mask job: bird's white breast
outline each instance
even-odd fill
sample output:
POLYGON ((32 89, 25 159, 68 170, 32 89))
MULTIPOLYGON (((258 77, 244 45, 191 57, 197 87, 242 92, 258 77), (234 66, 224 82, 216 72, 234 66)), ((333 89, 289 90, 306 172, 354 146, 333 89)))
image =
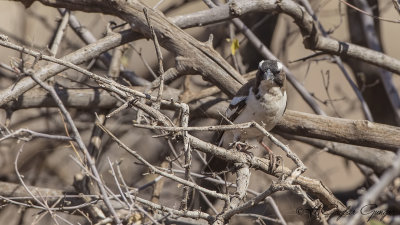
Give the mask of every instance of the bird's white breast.
MULTIPOLYGON (((286 107, 287 97, 286 92, 282 92, 279 87, 273 87, 266 91, 260 90, 261 97, 258 100, 251 89, 250 93, 247 99, 245 108, 237 118, 234 123, 243 123, 247 122, 254 121, 261 124, 268 131, 272 129, 276 125, 283 115, 284 111, 286 107)), ((246 137, 241 137, 240 139, 257 136, 260 134, 256 129, 249 129, 243 133, 246 137)))

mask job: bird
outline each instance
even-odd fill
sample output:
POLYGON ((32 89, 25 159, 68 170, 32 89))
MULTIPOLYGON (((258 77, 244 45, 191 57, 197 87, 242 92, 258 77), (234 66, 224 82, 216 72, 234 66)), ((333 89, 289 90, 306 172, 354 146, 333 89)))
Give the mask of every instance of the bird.
MULTIPOLYGON (((260 124, 268 131, 272 130, 281 119, 286 111, 287 105, 286 80, 286 75, 284 71, 283 64, 277 60, 263 60, 259 62, 256 77, 250 80, 240 88, 231 101, 230 104, 225 113, 225 117, 234 124, 249 122, 254 121, 260 124)), ((218 145, 227 149, 232 146, 232 144, 238 143, 240 144, 235 146, 241 146, 240 143, 244 143, 248 140, 253 139, 257 139, 262 145, 263 134, 256 128, 249 128, 251 129, 233 130, 228 130, 223 133, 218 145)))
MULTIPOLYGON (((263 60, 259 62, 256 77, 250 80, 240 88, 236 94, 232 99, 225 113, 225 124, 229 122, 236 124, 254 121, 260 124, 268 131, 272 130, 281 119, 286 111, 287 105, 286 80, 286 76, 283 65, 279 60, 263 60)), ((262 140, 264 136, 257 128, 250 128, 248 129, 243 129, 227 130, 222 133, 216 133, 214 139, 215 143, 226 149, 232 149, 240 151, 247 151, 246 140, 255 139, 268 151, 271 162, 271 168, 274 167, 276 159, 271 150, 265 145, 263 145, 262 140)), ((225 172, 231 172, 231 165, 224 160, 210 155, 203 170, 204 174, 220 175, 224 176, 229 175, 225 172)), ((202 186, 221 192, 224 192, 223 188, 215 185, 204 180, 202 186)))

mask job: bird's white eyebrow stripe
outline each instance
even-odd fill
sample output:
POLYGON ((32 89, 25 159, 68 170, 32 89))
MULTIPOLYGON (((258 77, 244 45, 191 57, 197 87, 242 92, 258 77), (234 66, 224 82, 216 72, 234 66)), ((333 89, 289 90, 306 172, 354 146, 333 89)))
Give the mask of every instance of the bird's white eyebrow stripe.
POLYGON ((283 67, 282 63, 278 61, 277 64, 278 69, 280 72, 283 68, 283 67))
POLYGON ((242 101, 247 99, 247 96, 237 96, 233 98, 230 103, 230 106, 235 106, 239 103, 242 102, 242 101))
POLYGON ((261 67, 265 60, 263 60, 259 62, 258 68, 261 69, 261 67))

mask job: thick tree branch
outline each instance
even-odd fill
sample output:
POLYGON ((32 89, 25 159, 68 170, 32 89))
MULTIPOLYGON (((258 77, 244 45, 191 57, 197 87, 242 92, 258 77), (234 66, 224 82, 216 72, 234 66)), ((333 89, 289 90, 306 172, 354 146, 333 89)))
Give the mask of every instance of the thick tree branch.
MULTIPOLYGON (((170 19, 183 28, 194 26, 199 24, 204 25, 230 19, 239 16, 252 12, 257 12, 261 11, 267 13, 277 12, 281 11, 293 17, 300 28, 304 37, 304 42, 307 48, 324 51, 332 54, 349 56, 387 69, 393 72, 400 74, 400 61, 379 52, 348 43, 342 42, 328 38, 324 38, 319 35, 316 29, 311 16, 300 6, 289 0, 283 1, 278 4, 274 1, 268 1, 260 0, 248 2, 241 0, 237 0, 228 5, 219 6, 212 9, 198 12, 190 15, 191 20, 187 23, 189 15, 180 16, 170 19)), ((42 4, 58 7, 65 7, 74 10, 80 10, 92 12, 101 12, 113 14, 113 9, 103 5, 105 2, 90 1, 77 3, 73 0, 69 1, 56 2, 41 0, 42 4)), ((240 85, 232 85, 235 87, 231 90, 224 89, 227 93, 234 94, 240 85)), ((180 48, 175 51, 183 52, 187 49, 183 46, 178 43, 174 43, 180 48)), ((20 1, 28 6, 34 1, 20 1)), ((144 15, 141 21, 144 23, 144 15)), ((18 96, 14 93, 14 98, 18 96)))
MULTIPOLYGON (((202 18, 196 20, 196 14, 168 19, 159 11, 149 8, 139 0, 116 0, 112 1, 90 0, 83 1, 69 0, 58 1, 48 0, 37 0, 47 5, 91 12, 100 12, 117 16, 127 22, 132 27, 131 31, 125 32, 130 37, 123 39, 124 34, 114 34, 59 59, 13 44, 0 34, 0 44, 20 52, 23 66, 23 57, 25 53, 35 57, 35 63, 41 59, 51 62, 34 70, 29 69, 29 74, 33 77, 25 77, 6 89, 0 92, 0 107, 10 112, 22 108, 59 106, 75 134, 74 138, 89 160, 90 167, 94 173, 93 177, 98 183, 102 196, 91 196, 103 206, 103 201, 108 207, 116 224, 124 217, 116 214, 114 207, 109 200, 114 199, 130 210, 138 203, 144 204, 167 218, 176 216, 206 219, 210 222, 225 221, 235 214, 254 205, 254 199, 262 201, 269 192, 242 204, 249 183, 250 167, 284 180, 294 171, 281 165, 277 167, 275 161, 238 151, 226 150, 189 135, 190 131, 205 130, 217 130, 222 127, 189 127, 189 108, 192 121, 199 104, 193 102, 188 106, 177 101, 179 90, 173 89, 162 91, 163 79, 159 81, 161 85, 159 96, 136 87, 129 87, 93 73, 77 65, 97 56, 102 52, 111 49, 136 38, 151 37, 160 41, 160 45, 176 56, 175 66, 162 75, 166 80, 184 74, 200 73, 205 80, 209 81, 229 96, 233 95, 246 80, 235 71, 213 48, 211 39, 206 43, 199 42, 178 27, 188 27, 194 24, 202 25, 202 20, 209 19, 210 23, 234 18, 250 12, 279 13, 286 14, 293 18, 301 31, 306 48, 342 56, 344 55, 383 67, 390 67, 394 71, 400 71, 400 61, 380 53, 351 44, 334 40, 319 34, 316 23, 304 9, 292 0, 257 0, 251 1, 233 0, 224 5, 202 12, 202 18), (177 165, 186 169, 185 180, 168 171, 155 167, 138 152, 132 150, 115 136, 110 135, 114 141, 133 155, 152 171, 208 195, 224 200, 231 209, 218 214, 216 218, 206 213, 183 210, 177 210, 149 202, 139 197, 134 202, 126 184, 126 193, 119 188, 120 196, 114 195, 101 181, 100 176, 70 116, 63 103, 68 106, 86 109, 110 109, 118 107, 111 115, 131 107, 147 113, 151 118, 152 129, 163 130, 161 137, 173 134, 179 144, 182 136, 186 156, 185 165, 177 165), (198 185, 191 179, 191 148, 200 152, 214 155, 236 166, 237 172, 237 191, 234 196, 219 193, 198 185), (73 90, 46 84, 45 80, 68 68, 72 68, 94 80, 103 89, 73 90), (175 113, 172 117, 160 111, 160 107, 154 107, 154 102, 160 103, 163 109, 173 109, 175 113), (41 88, 33 89, 36 84, 31 78, 49 91, 54 100, 50 100, 50 95, 41 93, 41 88), (367 58, 372 55, 380 57, 375 63, 375 58, 367 58), (176 120, 180 117, 181 121, 179 126, 176 120), (147 12, 147 21, 143 11, 147 12), (131 201, 127 200, 128 195, 131 201)), ((400 148, 400 128, 366 121, 335 118, 288 111, 275 130, 286 133, 350 144, 379 148, 392 151, 400 148)), ((347 208, 320 181, 308 178, 299 174, 292 179, 290 185, 293 189, 298 188, 306 198, 317 206, 323 203, 320 213, 344 212, 347 208), (306 192, 316 200, 307 197, 306 192)), ((360 159, 365 164, 373 166, 373 160, 367 159, 380 155, 375 153, 375 149, 370 149, 364 154, 364 158, 358 158, 356 154, 363 154, 362 148, 352 152, 335 151, 336 147, 343 151, 347 147, 343 144, 335 145, 331 142, 321 141, 315 142, 302 138, 318 147, 330 147, 332 152, 355 160, 360 159)), ((373 169, 384 172, 393 153, 382 151, 383 161, 373 169)), ((214 116, 226 110, 226 102, 219 104, 212 103, 210 109, 203 110, 202 119, 207 110, 214 110, 214 116)), ((175 152, 175 158, 170 161, 170 169, 182 159, 175 152)), ((31 5, 35 0, 19 0, 27 6, 31 5)), ((202 98, 197 101, 210 100, 221 101, 221 98, 202 98)), ((21 69, 21 76, 28 75, 27 70, 21 69)), ((232 129, 235 125, 228 125, 223 129, 232 129)), ((116 185, 120 185, 113 170, 116 185)), ((188 193, 186 191, 184 201, 186 206, 188 193)), ((112 218, 107 218, 103 221, 112 222, 112 218)), ((87 171, 85 165, 78 164, 87 171)), ((3 200, 11 201, 0 196, 3 200)), ((157 84, 157 80, 152 83, 157 84)))
MULTIPOLYGON (((161 45, 165 48, 179 56, 190 59, 188 63, 179 65, 183 69, 193 69, 201 73, 207 79, 217 84, 224 84, 219 87, 225 92, 233 96, 235 92, 245 81, 223 58, 206 43, 202 43, 196 40, 191 36, 173 24, 163 15, 159 12, 150 8, 138 1, 125 1, 121 0, 113 1, 86 1, 78 3, 74 1, 50 1, 44 0, 40 3, 59 8, 66 8, 74 10, 80 10, 90 12, 101 12, 114 15, 126 21, 131 25, 133 29, 142 33, 145 37, 150 38, 151 36, 150 30, 147 24, 143 9, 147 8, 148 15, 152 22, 153 28, 161 45)), ((31 2, 23 3, 29 6, 31 2)))
MULTIPOLYGON (((400 128, 392 126, 361 120, 342 119, 333 117, 315 115, 306 113, 289 110, 287 110, 284 116, 275 129, 276 131, 308 137, 362 146, 394 151, 398 148, 400 148, 400 128)), ((225 111, 228 105, 228 102, 220 101, 214 97, 209 97, 195 103, 191 104, 190 103, 192 114, 196 113, 196 108, 199 114, 209 116, 215 118, 220 118, 220 113, 225 111)))
MULTIPOLYGON (((63 61, 78 65, 97 56, 103 52, 109 50, 118 46, 122 44, 135 39, 135 33, 125 31, 113 34, 101 39, 95 43, 86 46, 80 49, 61 58, 63 61)), ((34 87, 37 84, 29 77, 25 77, 13 85, 0 91, 0 107, 12 100, 16 99, 22 94, 34 87)), ((52 63, 46 66, 42 66, 39 70, 35 71, 35 76, 42 81, 47 79, 67 69, 67 66, 54 63, 52 63)), ((6 38, 0 39, 1 45, 6 46, 10 44, 6 38)), ((34 52, 38 54, 37 57, 41 57, 39 52, 34 52)))
MULTIPOLYGON (((275 129, 277 131, 295 135, 349 144, 395 151, 400 147, 400 128, 392 126, 361 120, 342 119, 333 117, 315 115, 291 110, 287 110, 283 118, 275 129)), ((106 92, 87 89, 70 90, 66 89, 60 92, 60 97, 67 106, 85 109, 90 106, 92 109, 94 104, 99 108, 112 108, 117 106, 117 100, 106 92)), ((4 106, 14 109, 38 107, 54 107, 55 104, 51 97, 42 91, 34 89, 21 96, 19 101, 10 103, 4 106), (32 94, 37 92, 37 96, 32 94)), ((220 117, 219 112, 224 112, 228 104, 225 100, 215 104, 216 99, 212 97, 209 101, 213 102, 212 107, 201 108, 201 104, 197 102, 189 105, 192 112, 200 108, 202 112, 209 116, 216 118, 220 117)), ((178 90, 170 88, 166 89, 164 98, 177 100, 178 90)), ((135 87, 135 90, 141 91, 144 88, 135 87)))
POLYGON ((282 1, 268 0, 256 0, 252 1, 240 0, 236 0, 228 4, 223 5, 207 10, 201 11, 188 15, 184 15, 170 19, 180 27, 185 28, 202 25, 212 24, 244 15, 249 13, 260 12, 267 13, 265 14, 280 12, 291 16, 299 27, 303 35, 305 47, 314 50, 318 50, 335 55, 351 57, 383 68, 395 73, 400 74, 400 61, 383 53, 366 48, 353 44, 336 40, 331 38, 327 38, 323 37, 319 34, 311 16, 306 11, 304 8, 293 1, 287 0, 282 1))
MULTIPOLYGON (((55 90, 65 106, 71 108, 76 108, 84 110, 91 109, 111 109, 119 105, 119 100, 106 91, 100 88, 74 88, 70 89, 66 88, 59 88, 55 90)), ((34 88, 24 94, 19 96, 16 100, 10 102, 0 107, 5 109, 16 110, 32 108, 49 107, 57 107, 57 105, 48 93, 42 89, 38 88, 34 88)), ((181 91, 173 88, 166 88, 164 95, 165 99, 173 99, 174 101, 178 101, 178 97, 181 91)), ((133 90, 141 92, 145 91, 145 87, 136 86, 131 88, 133 90)))
MULTIPOLYGON (((299 27, 303 35, 305 47, 310 49, 322 51, 336 55, 343 55, 351 57, 379 66, 395 73, 400 74, 400 61, 396 59, 379 52, 352 44, 328 38, 323 37, 319 34, 312 18, 303 7, 292 1, 288 0, 283 1, 267 0, 257 0, 251 1, 237 0, 227 4, 205 11, 200 11, 197 16, 203 19, 191 21, 202 21, 193 24, 193 25, 213 23, 241 16, 248 13, 255 12, 262 12, 267 13, 282 12, 292 17, 299 27)), ((145 6, 136 1, 128 3, 124 1, 115 1, 110 5, 101 1, 89 1, 77 3, 73 0, 58 2, 45 0, 41 0, 42 4, 58 7, 63 7, 75 10, 80 10, 92 12, 99 12, 113 14, 126 20, 140 27, 140 31, 148 37, 150 37, 150 33, 145 24, 145 19, 142 11, 145 6)), ((196 48, 207 55, 214 54, 208 50, 200 49, 206 45, 201 43, 196 46, 191 37, 175 27, 171 22, 164 23, 168 20, 157 12, 151 10, 150 17, 155 20, 154 27, 157 34, 163 36, 164 43, 164 47, 183 56, 187 56, 189 53, 185 47, 196 48), (173 39, 180 40, 180 38, 169 37, 170 32, 178 32, 173 34, 180 36, 186 43, 178 43, 173 39), (185 45, 189 42, 188 46, 185 45)), ((235 74, 230 66, 228 67, 217 57, 212 64, 217 63, 231 73, 235 74)), ((174 20, 179 24, 183 26, 183 22, 178 22, 178 18, 185 18, 183 15, 174 20)), ((196 50, 191 50, 194 55, 201 54, 196 50)), ((203 72, 209 71, 206 67, 203 72)), ((191 25, 186 22, 186 26, 191 25)))
MULTIPOLYGON (((283 174, 289 176, 293 172, 289 168, 282 166, 277 167, 271 174, 270 167, 271 162, 267 159, 258 157, 251 156, 243 152, 233 151, 229 151, 225 149, 211 144, 189 135, 190 144, 195 148, 203 152, 211 154, 228 162, 235 163, 241 163, 248 164, 252 168, 257 169, 270 174, 279 177, 283 174)), ((345 208, 343 204, 333 196, 333 195, 320 181, 308 178, 303 176, 298 176, 294 183, 301 185, 304 190, 317 196, 328 209, 336 208, 340 211, 344 210, 345 208)))
POLYGON ((326 141, 293 135, 290 135, 282 133, 277 133, 285 138, 291 140, 295 140, 303 142, 321 149, 325 150, 330 153, 336 155, 352 160, 357 163, 365 165, 373 169, 376 173, 380 174, 389 167, 391 166, 395 153, 372 148, 362 147, 334 142, 326 141))
POLYGON ((313 115, 305 113, 288 110, 285 114, 284 119, 280 121, 276 129, 287 133, 316 138, 332 141, 350 144, 396 151, 400 146, 400 128, 397 127, 370 122, 366 120, 357 120, 343 119, 331 117, 313 115))

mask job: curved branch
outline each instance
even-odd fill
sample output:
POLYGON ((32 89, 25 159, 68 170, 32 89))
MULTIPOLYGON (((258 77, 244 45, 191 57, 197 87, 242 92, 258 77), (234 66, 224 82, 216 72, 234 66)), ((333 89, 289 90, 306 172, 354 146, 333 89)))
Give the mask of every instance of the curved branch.
POLYGON ((306 48, 313 50, 317 50, 340 56, 348 56, 383 68, 395 73, 400 74, 400 60, 394 58, 380 52, 349 43, 340 41, 330 38, 323 37, 318 33, 317 28, 312 18, 303 7, 290 0, 281 1, 269 0, 255 0, 251 1, 243 0, 235 0, 228 4, 223 5, 207 10, 200 11, 189 15, 183 15, 172 18, 173 22, 182 28, 186 28, 203 25, 211 24, 242 16, 249 13, 259 12, 268 13, 273 13, 280 12, 291 16, 295 21, 302 33, 304 40, 303 42, 306 48))
MULTIPOLYGON (((96 57, 102 53, 118 46, 124 43, 134 40, 138 34, 132 32, 126 31, 121 31, 123 32, 113 34, 101 39, 94 43, 86 46, 80 49, 61 58, 60 60, 77 65, 96 57)), ((17 98, 22 94, 34 87, 37 84, 29 77, 25 77, 13 85, 12 85, 0 91, 0 107, 7 103, 17 98)), ((35 76, 42 81, 47 79, 69 68, 64 65, 53 63, 50 64, 42 67, 39 70, 35 71, 35 76)), ((8 47, 11 43, 4 39, 0 39, 0 45, 8 47)), ((35 51, 29 51, 34 53, 38 57, 40 57, 40 53, 35 51)), ((28 54, 27 51, 24 52, 28 54)))
MULTIPOLYGON (((312 18, 303 7, 292 1, 288 0, 283 1, 267 0, 257 0, 251 1, 237 0, 230 3, 213 8, 188 15, 178 16, 169 20, 159 13, 153 10, 149 10, 149 16, 155 21, 154 28, 161 41, 160 42, 164 47, 182 56, 190 56, 200 60, 191 61, 193 65, 181 65, 192 67, 202 73, 204 77, 213 81, 217 84, 221 85, 224 92, 232 95, 240 88, 240 83, 244 82, 230 66, 206 44, 197 41, 175 26, 171 22, 175 23, 182 28, 186 28, 200 25, 204 25, 218 22, 241 16, 248 13, 255 12, 273 13, 280 12, 284 13, 294 18, 302 33, 304 40, 305 47, 314 50, 318 50, 337 55, 343 55, 364 61, 371 64, 379 66, 395 73, 400 74, 400 61, 382 53, 349 43, 343 42, 329 38, 322 37, 318 32, 315 24, 312 18), (228 79, 228 74, 235 79, 228 79), (176 34, 180 37, 176 39, 176 34), (217 64, 217 68, 212 68, 217 64)), ((101 12, 116 15, 135 25, 140 32, 149 37, 149 30, 146 26, 145 18, 142 12, 144 5, 136 1, 132 1, 128 3, 125 1, 113 1, 113 3, 108 3, 94 0, 85 2, 79 1, 79 5, 76 0, 59 1, 39 0, 43 4, 55 7, 62 7, 74 10, 79 10, 91 12, 101 12)), ((28 6, 34 1, 20 1, 28 6)))
MULTIPOLYGON (((283 174, 289 176, 293 172, 289 168, 282 166, 277 167, 271 174, 270 167, 271 162, 267 159, 253 156, 253 158, 247 154, 243 152, 233 151, 229 151, 223 148, 216 146, 192 136, 188 135, 192 147, 206 153, 212 154, 217 157, 223 159, 228 162, 235 163, 241 163, 248 164, 252 168, 257 169, 274 176, 279 177, 283 174)), ((330 190, 325 187, 320 181, 302 176, 300 176, 293 182, 300 185, 308 192, 318 197, 325 206, 330 209, 337 208, 340 212, 346 209, 342 203, 334 197, 330 190)))

